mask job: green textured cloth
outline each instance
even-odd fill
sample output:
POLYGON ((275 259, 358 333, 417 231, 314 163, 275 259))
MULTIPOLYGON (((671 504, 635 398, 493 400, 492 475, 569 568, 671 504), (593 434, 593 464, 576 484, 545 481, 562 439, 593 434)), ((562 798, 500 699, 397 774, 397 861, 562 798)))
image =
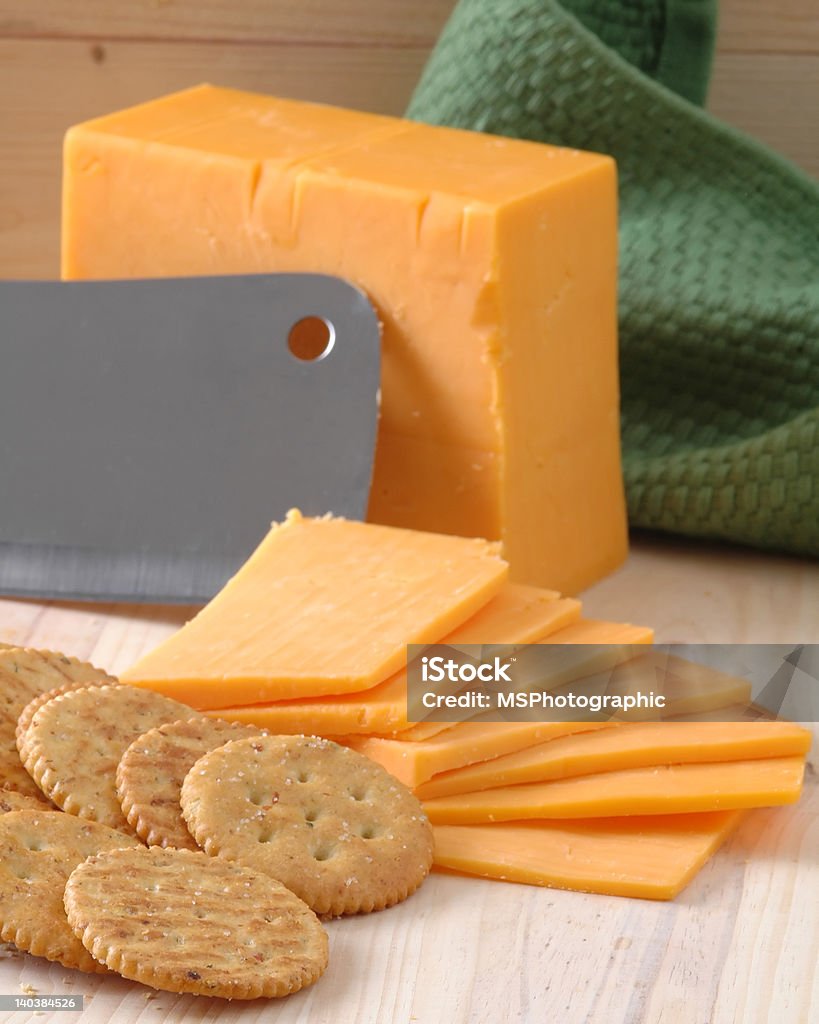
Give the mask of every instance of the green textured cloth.
POLYGON ((563 5, 545 0, 460 0, 430 59, 407 112, 414 119, 610 153, 617 159, 620 184, 620 351, 624 469, 631 524, 805 553, 819 554, 819 186, 784 160, 707 115, 690 101, 704 98, 713 43, 713 7, 702 0, 574 0, 563 5))

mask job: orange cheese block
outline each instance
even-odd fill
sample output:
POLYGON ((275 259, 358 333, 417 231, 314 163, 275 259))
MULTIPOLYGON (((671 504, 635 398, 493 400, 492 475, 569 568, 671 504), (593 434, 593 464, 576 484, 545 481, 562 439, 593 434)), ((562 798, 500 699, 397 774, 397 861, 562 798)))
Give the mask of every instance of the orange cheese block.
POLYGON ((674 899, 743 819, 743 812, 729 811, 683 815, 469 826, 434 826, 434 864, 464 873, 515 882, 609 895, 664 900, 674 899))
POLYGON ((417 787, 416 796, 425 800, 501 787, 652 766, 685 763, 730 761, 806 754, 810 747, 811 735, 808 730, 788 722, 722 723, 663 723, 626 724, 615 730, 603 730, 555 739, 517 752, 440 774, 417 787))
POLYGON ((434 824, 469 824, 538 818, 574 818, 631 815, 674 814, 780 805, 795 802, 800 796, 805 763, 801 756, 727 762, 670 765, 609 772, 558 781, 518 785, 427 800, 423 807, 434 824))
POLYGON ((62 275, 70 279, 312 270, 342 276, 362 286, 377 306, 383 326, 382 405, 368 518, 377 523, 500 540, 515 580, 575 593, 622 562, 628 538, 620 465, 616 319, 616 179, 614 162, 605 156, 203 85, 72 128, 64 150, 62 275))
POLYGON ((611 727, 610 723, 556 722, 516 722, 510 723, 488 722, 463 722, 455 725, 439 735, 424 741, 412 741, 375 737, 344 737, 343 742, 377 762, 406 785, 414 789, 438 773, 519 750, 550 739, 582 732, 611 727))
POLYGON ((506 580, 507 566, 488 542, 424 533, 330 518, 310 519, 292 511, 283 524, 275 525, 252 556, 220 593, 192 620, 123 675, 124 681, 156 690, 202 709, 294 697, 367 690, 399 669, 406 657, 406 644, 432 642, 456 628, 494 596, 506 580))
MULTIPOLYGON (((281 734, 301 733, 327 736, 364 733, 393 732, 407 727, 407 673, 405 667, 385 682, 365 692, 310 700, 298 700, 219 709, 214 715, 228 720, 247 723, 281 734)), ((537 641, 578 618, 580 614, 580 603, 572 599, 560 599, 557 593, 517 584, 506 584, 488 604, 440 642, 444 644, 519 644, 537 641)))

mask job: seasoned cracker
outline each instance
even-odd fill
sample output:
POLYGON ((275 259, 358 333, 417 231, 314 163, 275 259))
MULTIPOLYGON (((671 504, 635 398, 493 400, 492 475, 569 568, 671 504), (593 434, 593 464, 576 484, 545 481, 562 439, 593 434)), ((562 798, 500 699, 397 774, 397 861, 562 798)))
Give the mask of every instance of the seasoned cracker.
POLYGON ((63 905, 63 895, 66 882, 72 871, 90 855, 130 845, 138 845, 137 841, 97 823, 84 821, 57 811, 19 810, 0 816, 0 939, 13 942, 19 949, 88 972, 102 972, 106 970, 85 949, 68 925, 63 905))
POLYGON ((36 798, 43 798, 35 783, 23 767, 17 749, 15 735, 18 718, 26 706, 36 697, 59 686, 70 684, 90 685, 100 680, 113 682, 113 678, 94 666, 58 653, 25 648, 5 648, 0 651, 0 789, 12 789, 36 798))
POLYGON ((35 797, 12 790, 0 790, 0 815, 19 810, 37 810, 42 811, 57 810, 51 802, 47 803, 43 797, 35 797))
POLYGON ((290 891, 265 874, 197 852, 155 847, 141 850, 121 850, 92 857, 72 872, 65 889, 65 907, 72 930, 92 955, 123 976, 158 989, 238 999, 284 996, 314 982, 325 969, 328 957, 328 937, 314 913, 290 891))
POLYGON ((194 763, 207 752, 233 739, 260 735, 260 730, 245 726, 200 716, 196 718, 165 724, 151 730, 134 741, 124 753, 117 769, 117 792, 125 817, 136 832, 148 845, 194 850, 199 849, 189 832, 181 813, 180 792, 183 780, 194 763))
POLYGON ((84 689, 91 686, 114 685, 119 681, 106 673, 101 673, 99 679, 74 682, 65 684, 54 688, 37 696, 25 706, 19 715, 15 729, 15 739, 19 750, 22 740, 37 710, 52 699, 64 693, 79 689, 84 689))
POLYGON ((60 807, 69 813, 105 824, 129 834, 134 834, 126 820, 116 794, 116 770, 122 754, 133 741, 149 729, 164 723, 196 714, 191 708, 155 692, 125 685, 105 685, 70 691, 55 697, 36 711, 26 732, 21 738, 20 755, 26 768, 43 791, 60 807))
POLYGON ((203 756, 186 776, 181 792, 182 813, 193 836, 207 853, 246 864, 276 877, 320 914, 342 915, 383 909, 406 898, 420 885, 430 870, 433 848, 431 827, 414 795, 380 766, 344 746, 311 736, 263 736, 233 741, 203 756))

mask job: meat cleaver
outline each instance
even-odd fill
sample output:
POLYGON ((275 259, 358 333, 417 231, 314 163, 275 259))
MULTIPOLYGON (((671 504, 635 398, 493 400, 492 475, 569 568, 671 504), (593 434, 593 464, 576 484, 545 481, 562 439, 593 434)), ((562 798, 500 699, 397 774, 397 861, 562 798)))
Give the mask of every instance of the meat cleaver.
POLYGON ((138 601, 199 602, 210 598, 246 559, 274 521, 296 506, 307 514, 331 513, 363 520, 368 500, 377 425, 381 330, 374 309, 361 291, 339 278, 309 273, 86 282, 0 282, 0 592, 21 596, 138 601))

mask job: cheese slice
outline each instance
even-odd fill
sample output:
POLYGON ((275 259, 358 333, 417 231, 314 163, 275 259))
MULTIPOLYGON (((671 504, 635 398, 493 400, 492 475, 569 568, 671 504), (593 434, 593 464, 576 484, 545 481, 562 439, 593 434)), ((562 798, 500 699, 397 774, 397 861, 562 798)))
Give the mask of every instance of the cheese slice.
POLYGON ((405 660, 407 643, 430 643, 451 632, 491 599, 505 582, 508 566, 485 541, 422 533, 331 518, 309 519, 291 511, 285 523, 274 526, 253 555, 221 592, 192 620, 123 675, 124 681, 159 691, 201 709, 295 697, 367 690, 398 670, 405 660))
POLYGON ((495 722, 460 722, 439 735, 424 741, 406 741, 375 737, 344 737, 343 742, 374 760, 410 788, 415 788, 438 773, 519 750, 550 739, 613 726, 606 722, 524 722, 502 723, 495 722))
MULTIPOLYGON (((570 645, 581 644, 619 647, 623 649, 623 661, 640 651, 629 652, 631 647, 652 643, 654 634, 652 628, 624 623, 619 623, 587 618, 583 618, 567 627, 553 637, 552 642, 570 645)), ((586 671, 591 672, 596 671, 592 664, 592 668, 586 667, 586 671)), ((608 662, 601 667, 608 667, 608 662)))
POLYGON ((803 755, 810 749, 811 735, 808 730, 788 722, 722 723, 663 723, 626 724, 615 730, 603 730, 555 739, 517 752, 437 775, 416 789, 416 796, 425 800, 507 786, 638 768, 684 763, 711 762, 803 755))
MULTIPOLYGON (((590 675, 585 675, 583 648, 570 648, 567 663, 547 661, 531 647, 517 655, 516 678, 520 689, 548 690, 554 700, 583 697, 587 700, 633 700, 633 706, 608 709, 601 703, 601 714, 626 722, 661 720, 686 715, 694 719, 720 709, 727 709, 751 703, 751 685, 748 680, 654 650, 590 675), (525 682, 527 657, 532 662, 530 683, 525 682), (662 702, 650 703, 649 697, 662 702)), ((557 712, 551 714, 546 707, 538 713, 548 717, 563 716, 588 717, 590 704, 573 709, 567 703, 565 707, 556 704, 557 712)), ((609 650, 603 647, 594 657, 603 660, 609 650)))
MULTIPOLYGON (((571 675, 593 672, 638 655, 640 647, 652 643, 654 632, 650 628, 581 618, 571 625, 548 635, 547 642, 551 644, 580 644, 601 645, 601 650, 571 656, 569 663, 563 665, 563 669, 571 669, 571 675)), ((434 714, 428 719, 400 732, 399 739, 403 741, 419 741, 432 738, 452 728, 452 723, 433 720, 434 714)), ((476 712, 473 718, 480 718, 480 712, 476 712)))
MULTIPOLYGON (((410 725, 407 719, 407 670, 403 668, 384 683, 360 693, 220 709, 212 714, 221 718, 255 725, 281 734, 302 733, 326 736, 397 731, 410 725)), ((520 644, 538 641, 577 619, 580 614, 580 603, 572 599, 561 599, 557 593, 518 584, 506 584, 489 603, 440 642, 447 645, 520 644)))
POLYGON ((728 811, 682 815, 469 826, 434 826, 435 865, 464 873, 503 880, 600 894, 662 900, 674 899, 744 818, 743 812, 728 811))
MULTIPOLYGON (((380 764, 411 788, 417 787, 435 774, 522 749, 547 739, 609 726, 612 722, 498 722, 495 716, 475 715, 475 720, 450 724, 431 721, 420 723, 396 738, 347 736, 342 740, 380 764)), ((653 633, 647 628, 589 620, 582 620, 547 637, 547 644, 567 644, 565 654, 554 658, 550 664, 551 682, 564 682, 617 665, 637 655, 643 645, 650 643, 653 633)))
POLYGON ((664 695, 665 703, 663 708, 638 708, 623 715, 631 721, 638 718, 653 718, 702 713, 736 704, 748 704, 751 700, 751 685, 748 680, 719 670, 707 665, 677 656, 653 650, 616 666, 608 682, 608 692, 623 695, 635 695, 650 688, 664 695))
POLYGON ((795 802, 800 796, 805 763, 801 756, 727 762, 671 765, 608 772, 559 781, 525 784, 427 800, 423 806, 433 824, 479 824, 485 822, 548 818, 573 818, 685 813, 781 805, 795 802))
POLYGON ((312 270, 341 276, 363 287, 377 307, 383 324, 382 405, 368 518, 377 523, 500 540, 515 580, 575 593, 622 562, 628 541, 620 464, 616 319, 616 173, 610 157, 209 86, 202 86, 71 128, 65 140, 62 271, 67 279, 312 270))
POLYGON ((392 736, 382 737, 380 738, 391 738, 406 742, 419 742, 433 738, 452 729, 454 727, 452 722, 428 721, 413 724, 410 728, 392 736))

